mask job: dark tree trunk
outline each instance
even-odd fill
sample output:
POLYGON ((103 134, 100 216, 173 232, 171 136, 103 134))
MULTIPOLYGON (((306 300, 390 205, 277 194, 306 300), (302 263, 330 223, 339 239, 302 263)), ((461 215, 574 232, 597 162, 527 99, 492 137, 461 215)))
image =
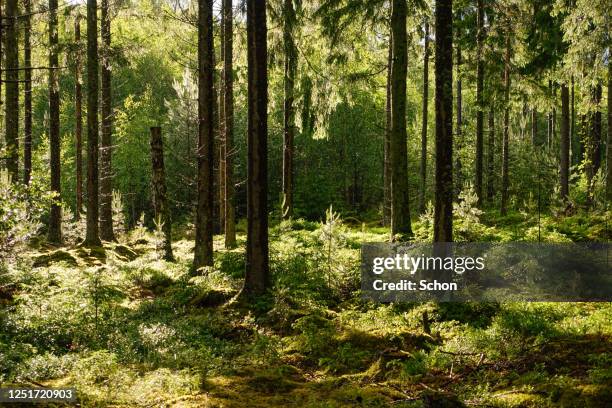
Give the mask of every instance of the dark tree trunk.
POLYGON ((386 90, 385 124, 385 129, 383 151, 384 155, 383 160, 383 192, 384 196, 383 207, 383 226, 390 226, 391 208, 391 125, 392 116, 391 113, 391 83, 393 52, 393 48, 392 33, 390 32, 389 37, 387 67, 386 90))
POLYGON ((99 130, 98 115, 98 47, 97 24, 97 0, 87 0, 87 120, 87 194, 86 235, 85 244, 89 246, 95 246, 101 243, 99 235, 99 221, 98 192, 99 185, 98 174, 98 134, 99 130))
POLYGON ((571 80, 570 101, 570 127, 571 153, 571 161, 572 165, 579 164, 581 160, 580 155, 580 142, 578 134, 576 131, 575 99, 575 82, 572 74, 571 80))
POLYGON ((174 261, 172 250, 172 227, 170 213, 166 197, 166 188, 164 158, 163 141, 160 127, 151 127, 150 132, 151 137, 150 141, 151 149, 152 173, 153 204, 156 221, 161 227, 164 235, 164 241, 163 245, 164 251, 164 259, 168 261, 174 261))
POLYGON ((484 138, 483 134, 484 122, 484 101, 483 96, 484 74, 483 48, 484 38, 484 9, 483 0, 477 0, 478 11, 477 16, 477 92, 476 101, 477 105, 476 130, 476 148, 475 171, 476 175, 475 180, 475 188, 479 205, 483 203, 483 162, 484 138))
POLYGON ((225 122, 223 126, 224 134, 224 151, 225 155, 224 159, 225 175, 225 202, 224 206, 225 212, 225 247, 229 249, 235 247, 236 243, 235 218, 234 190, 233 173, 233 161, 234 149, 233 145, 234 107, 233 80, 233 17, 232 0, 223 0, 224 26, 224 66, 223 70, 224 88, 224 116, 225 122))
POLYGON ((30 69, 32 65, 31 54, 31 19, 32 5, 31 0, 24 0, 25 16, 23 17, 24 25, 24 63, 25 67, 24 76, 24 156, 23 158, 24 184, 28 185, 31 177, 32 163, 32 70, 30 69))
POLYGON ((267 139, 268 135, 267 120, 268 90, 267 65, 267 43, 266 0, 247 0, 248 90, 248 127, 247 134, 248 156, 247 197, 247 226, 246 265, 245 282, 241 292, 246 296, 263 294, 269 286, 269 267, 267 201, 268 186, 267 179, 267 139))
POLYGON ((608 113, 607 132, 606 155, 607 170, 606 181, 606 194, 608 202, 612 202, 612 96, 612 64, 608 62, 608 88, 607 107, 608 113))
POLYGON ((487 179, 487 199, 489 203, 492 202, 495 195, 495 155, 496 151, 495 136, 495 113, 493 109, 490 109, 488 116, 488 136, 487 179))
POLYGON ((213 265, 213 217, 214 195, 213 181, 214 143, 214 112, 213 61, 213 0, 199 0, 198 27, 198 92, 199 96, 198 111, 199 123, 198 158, 198 195, 195 228, 195 242, 193 271, 198 272, 200 268, 213 265))
POLYGON ((537 110, 534 106, 532 109, 531 122, 531 141, 534 146, 538 143, 538 117, 537 110))
POLYGON ((60 244, 62 240, 61 225, 62 218, 61 203, 61 190, 60 139, 60 98, 58 60, 58 49, 59 45, 58 30, 58 19, 57 12, 58 4, 57 0, 49 0, 49 81, 48 85, 49 89, 49 131, 51 191, 56 192, 56 197, 50 209, 49 219, 48 240, 53 243, 60 244))
POLYGON ((111 82, 110 49, 111 45, 111 26, 109 4, 109 0, 101 0, 101 28, 102 50, 101 85, 101 108, 102 124, 100 156, 100 239, 107 241, 112 241, 115 239, 113 230, 112 207, 112 109, 111 82))
POLYGON ((80 219, 81 212, 83 208, 83 177, 82 134, 82 82, 81 69, 82 71, 81 53, 80 14, 75 17, 75 43, 76 47, 75 58, 75 127, 76 149, 76 210, 75 215, 76 219, 80 219))
POLYGON ((393 42, 392 89, 391 106, 392 110, 391 145, 391 194, 392 198, 391 217, 391 238, 402 240, 412 235, 409 207, 407 161, 406 105, 407 49, 406 17, 407 9, 405 0, 393 0, 391 22, 393 42))
MULTIPOLYGON (((549 149, 552 147, 553 135, 553 114, 552 109, 548 112, 547 125, 547 146, 549 149)), ((548 80, 548 96, 551 100, 552 99, 553 93, 553 87, 552 80, 548 80)))
MULTIPOLYGON (((502 177, 500 214, 503 216, 507 215, 509 196, 509 135, 510 117, 509 119, 510 111, 509 103, 510 85, 510 34, 506 32, 505 68, 504 79, 505 91, 504 100, 505 104, 504 111, 504 123, 502 147, 502 177)), ((535 109, 533 111, 535 114, 535 109)))
POLYGON ((435 193, 434 234, 434 242, 452 242, 453 234, 452 206, 453 202, 453 143, 452 120, 453 113, 452 108, 453 97, 452 92, 452 48, 453 37, 452 16, 452 0, 435 0, 435 23, 436 31, 435 54, 435 103, 436 125, 436 170, 435 193))
POLYGON ((293 214, 294 167, 293 163, 294 159, 295 113, 294 104, 294 88, 297 65, 297 55, 293 35, 293 28, 296 22, 295 11, 293 7, 293 0, 284 0, 283 11, 283 39, 285 59, 284 64, 284 129, 283 152, 283 178, 282 182, 283 194, 283 202, 282 215, 284 219, 292 218, 293 214))
POLYGON ((570 120, 569 97, 569 90, 566 84, 562 84, 561 89, 561 109, 562 113, 561 118, 561 128, 560 151, 560 195, 563 200, 567 200, 569 193, 569 178, 570 156, 570 120))
POLYGON ((426 181, 427 175, 427 144, 428 122, 428 109, 429 87, 429 24, 427 20, 424 24, 424 51, 423 76, 422 116, 421 143, 420 172, 420 178, 419 211, 422 215, 425 211, 426 181))
MULTIPOLYGON (((456 142, 458 153, 462 148, 463 137, 462 132, 462 87, 461 72, 460 72, 462 61, 461 47, 457 44, 457 67, 456 90, 457 95, 456 98, 456 142)), ((456 199, 463 188, 463 176, 461 159, 459 154, 455 154, 455 161, 456 172, 455 185, 455 192, 454 198, 456 199)))
MULTIPOLYGON (((223 128, 225 121, 224 117, 225 113, 224 93, 222 71, 217 72, 216 67, 217 65, 215 52, 213 50, 213 94, 216 95, 213 111, 214 119, 215 150, 213 179, 216 184, 214 190, 217 194, 215 196, 216 200, 213 210, 213 224, 214 233, 223 233, 225 223, 224 219, 225 215, 225 158, 226 153, 225 148, 225 134, 223 128)), ((223 46, 224 40, 224 25, 223 14, 221 14, 220 25, 220 59, 223 64, 224 58, 224 50, 223 46)))
POLYGON ((18 4, 18 0, 6 0, 6 18, 2 21, 5 28, 5 60, 6 72, 5 76, 6 82, 5 93, 5 122, 6 162, 6 167, 13 182, 18 182, 19 140, 19 79, 18 30, 17 26, 18 4))

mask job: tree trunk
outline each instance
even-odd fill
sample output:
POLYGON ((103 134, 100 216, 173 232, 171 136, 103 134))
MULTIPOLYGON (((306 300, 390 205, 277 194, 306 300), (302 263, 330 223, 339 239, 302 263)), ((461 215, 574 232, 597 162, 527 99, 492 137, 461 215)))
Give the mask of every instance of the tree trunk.
POLYGON ((591 124, 592 140, 591 159, 593 167, 593 176, 596 176, 601 166, 601 155, 602 133, 602 115, 600 106, 602 97, 602 87, 599 82, 594 88, 592 92, 592 100, 595 107, 591 117, 592 122, 591 124))
POLYGON ((49 0, 49 81, 48 85, 49 89, 49 131, 51 191, 55 192, 56 196, 50 210, 49 218, 48 241, 59 245, 62 241, 61 224, 62 219, 61 202, 61 189, 60 136, 60 100, 58 56, 59 41, 58 36, 58 19, 57 12, 58 4, 57 0, 49 0))
POLYGON ((293 7, 293 0, 284 0, 283 9, 283 41, 285 58, 284 65, 284 129, 283 152, 283 178, 282 182, 283 198, 282 217, 289 220, 293 215, 294 167, 293 169, 294 153, 295 118, 294 99, 294 88, 297 65, 297 55, 293 35, 293 29, 296 22, 295 11, 293 7))
POLYGON ((572 148, 571 157, 571 161, 572 165, 576 165, 580 163, 581 160, 580 155, 580 145, 579 136, 576 131, 575 99, 575 83, 573 75, 571 77, 570 104, 570 130, 571 150, 572 148))
POLYGON ((98 134, 99 130, 98 119, 98 48, 97 25, 97 0, 87 0, 87 120, 87 195, 86 234, 85 245, 92 246, 100 245, 99 228, 99 224, 98 189, 99 185, 98 174, 98 134))
POLYGON ((391 83, 393 52, 393 47, 392 32, 390 32, 389 37, 387 67, 386 90, 385 125, 385 129, 383 149, 383 186, 384 190, 383 213, 383 226, 390 226, 391 211, 391 125, 392 116, 391 113, 391 83))
POLYGON ((489 109, 488 124, 489 129, 488 136, 487 178, 487 199, 489 203, 492 202, 495 195, 495 148, 496 150, 495 141, 495 114, 493 109, 489 109))
POLYGON ((111 26, 109 4, 109 0, 101 0, 101 28, 102 50, 101 85, 101 108, 102 124, 100 156, 100 239, 107 241, 111 241, 115 240, 113 228, 112 209, 112 109, 111 82, 110 49, 111 45, 111 26))
MULTIPOLYGON (((507 215, 509 196, 509 125, 509 113, 510 109, 509 105, 510 83, 510 35, 507 31, 506 35, 505 66, 504 80, 505 90, 504 100, 505 102, 503 138, 502 145, 502 176, 501 199, 501 203, 500 214, 503 216, 507 215)), ((534 134, 532 132, 532 140, 534 134)), ((533 112, 535 115, 535 108, 533 112)))
POLYGON ((560 193, 561 199, 566 200, 568 199, 569 191, 569 178, 570 156, 570 120, 569 97, 569 90, 566 84, 562 84, 561 89, 561 108, 562 112, 561 121, 560 158, 560 193))
POLYGON ((213 181, 214 141, 213 107, 215 96, 213 86, 213 21, 212 17, 213 11, 213 0, 199 0, 198 27, 198 89, 199 99, 198 106, 199 128, 198 151, 198 183, 197 187, 198 195, 195 228, 195 240, 193 272, 197 272, 203 267, 213 265, 213 217, 214 195, 213 181))
POLYGON ((267 63, 267 45, 266 0, 247 0, 248 98, 248 119, 247 142, 248 148, 247 193, 247 233, 245 282, 242 291, 245 296, 258 295, 266 291, 270 284, 269 269, 267 196, 268 191, 267 174, 267 139, 268 135, 267 120, 268 92, 267 63))
MULTIPOLYGON (((547 125, 547 146, 549 149, 552 147, 553 133, 553 116, 552 109, 548 112, 547 125)), ((553 87, 552 80, 548 80, 548 96, 551 100, 552 99, 553 91, 553 87)))
POLYGON ((80 15, 77 14, 75 18, 75 44, 76 48, 75 61, 75 127, 76 149, 76 210, 75 215, 76 219, 80 219, 81 212, 83 208, 83 177, 82 134, 82 82, 81 72, 82 68, 81 63, 81 45, 80 22, 80 15))
POLYGON ((393 0, 391 22, 393 42, 392 87, 391 107, 392 112, 391 143, 391 194, 392 198, 391 215, 391 238, 402 240, 412 235, 409 206, 407 163, 406 103, 407 57, 407 44, 406 21, 407 6, 405 0, 393 0))
POLYGON ((533 146, 537 145, 538 139, 537 141, 538 135, 538 115, 537 110, 534 106, 532 109, 531 124, 531 141, 533 146))
POLYGON ((483 48, 484 38, 484 9, 483 0, 477 0, 478 9, 477 18, 477 92, 476 101, 477 105, 476 136, 476 149, 475 170, 476 174, 475 181, 475 188, 478 199, 478 204, 481 205, 483 200, 483 150, 484 138, 483 134, 484 122, 484 101, 483 96, 484 74, 483 48))
POLYGON ((427 144, 428 122, 428 109, 429 87, 429 25, 428 21, 425 21, 424 26, 424 46, 423 79, 422 115, 421 143, 420 178, 419 211, 422 215, 425 211, 426 181, 427 175, 427 144))
POLYGON ((24 0, 25 14, 23 18, 24 24, 24 64, 26 68, 24 72, 24 159, 23 169, 24 173, 24 184, 28 185, 31 177, 32 163, 32 70, 30 69, 32 65, 31 54, 31 19, 32 5, 31 0, 24 0))
POLYGON ((163 245, 164 251, 164 259, 168 261, 174 261, 172 250, 172 240, 171 236, 172 227, 170 213, 167 203, 166 194, 165 168, 164 163, 163 140, 160 127, 151 127, 150 132, 151 138, 150 142, 151 148, 152 172, 153 204, 156 221, 161 226, 164 236, 164 241, 163 245))
POLYGON ((456 199, 463 188, 463 176, 461 159, 459 152, 462 147, 462 87, 461 72, 460 72, 462 61, 461 47, 457 44, 457 67, 456 90, 457 95, 456 98, 456 135, 457 153, 455 156, 455 160, 456 174, 454 199, 456 199))
POLYGON ((606 181, 606 194, 608 203, 612 202, 612 65, 609 61, 608 66, 608 82, 607 105, 608 111, 607 132, 606 155, 607 170, 606 181))
MULTIPOLYGON (((225 158, 226 154, 225 147, 225 133, 223 127, 225 123, 224 115, 225 115, 224 91, 222 73, 221 69, 218 73, 216 69, 217 63, 215 59, 216 55, 213 50, 213 62, 214 72, 213 93, 219 97, 215 98, 214 111, 215 124, 214 128, 216 142, 214 168, 217 173, 213 176, 216 183, 215 189, 217 201, 214 207, 214 211, 213 220, 215 233, 223 233, 225 223, 224 219, 225 215, 225 158)), ((221 13, 220 26, 220 58, 222 65, 224 60, 224 50, 223 46, 224 40, 224 24, 223 13, 221 13)))
POLYGON ((224 218, 225 224, 225 247, 229 249, 235 247, 236 243, 234 195, 233 168, 233 157, 234 153, 233 148, 234 105, 233 82, 233 17, 232 0, 223 0, 224 26, 224 66, 223 70, 224 88, 224 118, 225 122, 223 126, 224 134, 224 149, 225 183, 224 187, 225 191, 225 205, 224 203, 225 214, 224 218))
POLYGON ((436 170, 435 193, 434 232, 434 242, 452 242, 453 236, 452 232, 453 224, 452 215, 453 195, 453 143, 452 120, 453 113, 452 106, 453 101, 452 88, 452 44, 453 40, 452 13, 452 0, 435 0, 435 24, 436 30, 435 53, 435 103, 436 125, 436 170))
POLYGON ((6 152, 6 167, 13 182, 18 182, 19 140, 19 80, 18 31, 17 25, 18 5, 18 0, 7 0, 6 5, 6 17, 3 21, 5 29, 5 47, 6 85, 5 90, 6 94, 5 99, 5 132, 6 152))

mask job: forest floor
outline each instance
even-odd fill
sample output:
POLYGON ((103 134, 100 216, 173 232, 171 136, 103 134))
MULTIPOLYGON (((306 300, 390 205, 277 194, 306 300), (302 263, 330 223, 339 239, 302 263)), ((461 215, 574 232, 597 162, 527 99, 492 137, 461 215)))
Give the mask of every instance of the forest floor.
MULTIPOLYGON (((71 386, 77 388, 79 407, 315 407, 612 407, 612 303, 446 303, 376 304, 359 299, 359 249, 362 242, 379 242, 387 239, 385 229, 363 225, 341 225, 337 219, 336 224, 296 221, 279 223, 271 229, 271 262, 274 290, 247 308, 230 301, 241 287, 244 267, 244 235, 240 234, 237 249, 224 250, 221 236, 215 238, 215 266, 196 278, 188 275, 193 249, 192 236, 178 231, 174 245, 176 263, 163 262, 158 255, 156 235, 140 228, 102 248, 86 249, 75 245, 59 249, 35 244, 12 271, 14 286, 0 295, 0 384, 71 386), (423 324, 424 311, 432 322, 429 335, 423 324)), ((564 237, 572 240, 609 239, 596 216, 575 216, 561 220, 548 216, 544 221, 544 237, 556 240, 564 237)), ((491 216, 464 234, 486 232, 491 240, 515 240, 529 235, 535 220, 516 213, 506 220, 491 216)))

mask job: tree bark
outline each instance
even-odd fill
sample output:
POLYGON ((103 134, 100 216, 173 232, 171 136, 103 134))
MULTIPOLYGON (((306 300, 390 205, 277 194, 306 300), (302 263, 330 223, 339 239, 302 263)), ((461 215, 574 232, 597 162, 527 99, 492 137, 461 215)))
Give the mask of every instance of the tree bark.
POLYGON ((18 5, 18 0, 6 0, 5 18, 3 21, 5 28, 5 60, 6 72, 5 76, 6 80, 5 94, 5 127, 6 157, 6 167, 13 182, 18 182, 19 140, 19 80, 18 31, 17 25, 18 5))
POLYGON ((101 0, 101 28, 102 50, 101 85, 101 115, 102 124, 100 156, 100 239, 107 241, 111 241, 115 240, 113 228, 112 209, 112 107, 110 54, 111 48, 111 26, 109 4, 109 0, 101 0))
POLYGON ((476 146, 475 171, 476 175, 475 180, 475 188, 478 199, 478 204, 481 205, 483 201, 483 162, 484 138, 483 134, 484 122, 484 101, 483 96, 484 74, 483 48, 484 38, 484 9, 483 0, 477 0, 477 5, 478 9, 477 16, 477 92, 476 101, 477 105, 476 130, 476 146))
POLYGON ((75 44, 76 48, 75 59, 75 118, 76 160, 76 210, 75 215, 76 219, 80 219, 81 213, 83 209, 83 176, 82 133, 82 78, 81 73, 82 69, 81 52, 80 15, 77 14, 75 18, 75 44))
POLYGON ((233 169, 233 160, 234 150, 233 143, 234 109, 233 76, 233 17, 232 0, 223 0, 224 26, 224 66, 223 70, 224 88, 224 118, 225 122, 223 127, 224 133, 224 149, 225 183, 224 187, 225 191, 225 202, 224 206, 225 212, 225 247, 229 249, 236 246, 235 215, 233 169))
MULTIPOLYGON (((214 169, 217 173, 213 176, 216 183, 215 189, 217 201, 214 207, 213 221, 215 233, 223 233, 225 224, 225 158, 226 154, 225 145, 225 133, 223 128, 225 124, 225 110, 223 76, 222 70, 216 71, 217 63, 215 59, 216 55, 213 50, 213 64, 214 70, 213 93, 219 97, 215 98, 214 111, 215 124, 214 128, 216 144, 215 150, 214 169)), ((224 61, 224 23, 223 13, 221 13, 220 26, 220 59, 222 65, 224 61)))
POLYGON ((58 0, 49 0, 49 80, 48 84, 49 90, 49 135, 50 157, 50 173, 51 191, 55 192, 56 196, 51 206, 49 217, 48 239, 50 243, 61 244, 62 238, 61 223, 62 219, 61 202, 61 189, 60 136, 60 98, 58 60, 58 50, 59 46, 58 29, 58 17, 57 12, 58 4, 58 0))
POLYGON ((591 152, 591 159, 593 167, 593 176, 596 176, 601 166, 601 155, 602 133, 602 115, 601 111, 602 87, 600 82, 592 89, 592 100, 594 107, 591 118, 592 147, 591 152))
POLYGON ((391 194, 392 198, 391 217, 391 238, 402 240, 412 235, 409 207, 407 161, 406 105, 407 55, 407 41, 406 24, 407 6, 405 0, 393 0, 391 22, 393 41, 392 88, 391 106, 392 110, 391 147, 391 194))
MULTIPOLYGON (((504 80, 505 92, 504 99, 505 101, 503 139, 502 144, 502 178, 500 214, 503 216, 507 215, 508 210, 509 192, 509 125, 509 113, 510 109, 509 105, 510 83, 510 35, 507 31, 506 36, 505 65, 504 80)), ((535 109, 533 111, 535 114, 535 109)))
POLYGON ((607 132, 606 155, 607 170, 606 181, 606 194, 608 202, 612 202, 612 65, 609 61, 608 66, 608 82, 607 105, 608 111, 607 132))
POLYGON ((172 249, 172 229, 171 218, 169 208, 167 203, 163 144, 163 140, 160 127, 151 127, 150 132, 151 137, 150 142, 151 149, 152 171, 153 203, 156 221, 160 225, 164 235, 164 241, 163 245, 164 251, 164 259, 170 262, 174 260, 172 249))
POLYGON ((567 201, 569 194, 569 178, 570 156, 570 120, 569 97, 569 90, 566 84, 562 84, 561 89, 561 108, 562 112, 561 119, 560 160, 560 198, 567 201))
MULTIPOLYGON (((32 69, 25 69, 24 74, 24 159, 23 178, 24 184, 29 185, 32 167, 32 69)), ((25 16, 23 17, 24 25, 24 64, 26 68, 32 67, 31 52, 31 19, 32 5, 31 0, 24 0, 25 16)))
POLYGON ((213 86, 213 18, 213 0, 198 0, 199 9, 198 18, 198 86, 199 100, 198 105, 199 127, 198 152, 198 181, 197 185, 198 195, 195 229, 195 242, 193 271, 197 272, 203 267, 213 265, 213 217, 214 195, 213 181, 214 129, 213 120, 214 110, 213 106, 215 96, 213 86))
POLYGON ((424 27, 424 46, 423 79, 422 115, 421 143, 420 178, 419 211, 422 215, 425 211, 426 181, 427 177, 427 150, 428 116, 429 81, 429 22, 425 20, 424 27))
MULTIPOLYGON (((457 151, 459 152, 462 148, 463 137, 462 132, 462 87, 461 72, 460 72, 462 61, 461 45, 457 45, 457 67, 456 90, 457 95, 456 98, 456 135, 457 151)), ((455 180, 455 194, 454 199, 456 199, 463 188, 463 176, 461 159, 458 152, 455 156, 456 177, 455 180)))
POLYGON ((579 137, 576 131, 575 99, 575 82, 573 74, 571 77, 570 104, 570 126, 571 154, 571 161, 572 165, 579 164, 581 160, 580 155, 580 144, 579 137))
POLYGON ((270 284, 269 269, 267 195, 268 191, 267 174, 267 139, 268 135, 267 118, 268 95, 266 0, 247 0, 248 98, 248 125, 247 134, 248 156, 247 183, 247 234, 245 282, 241 293, 246 296, 259 295, 266 291, 270 284))
POLYGON ((295 125, 294 90, 295 80, 297 65, 297 55, 293 36, 293 32, 296 21, 295 11, 293 5, 293 0, 284 0, 283 9, 283 41, 285 58, 284 65, 284 128, 283 151, 283 178, 282 182, 283 198, 282 217, 287 220, 293 216, 294 169, 294 147, 295 125))
POLYGON ((452 86, 452 44, 453 40, 452 13, 452 0, 435 0, 435 23, 436 31, 435 54, 435 102, 436 124, 436 166, 434 224, 434 242, 452 242, 453 234, 452 206, 453 202, 453 143, 452 120, 453 114, 452 105, 453 101, 452 86))
MULTIPOLYGON (((553 114, 552 109, 548 112, 547 125, 547 146, 549 149, 552 147, 553 135, 553 114)), ((552 99, 553 93, 553 87, 552 80, 548 80, 548 95, 549 99, 552 99)))
POLYGON ((86 225, 86 234, 85 245, 92 246, 96 246, 101 244, 99 233, 99 223, 98 190, 99 186, 98 167, 98 134, 99 130, 98 113, 98 89, 99 85, 98 74, 97 0, 87 0, 87 202, 86 225))
POLYGON ((488 124, 489 129, 488 136, 488 153, 487 162, 488 160, 487 169, 487 198, 488 202, 492 202, 495 195, 495 148, 496 150, 495 141, 495 113, 493 109, 489 109, 488 124))
POLYGON ((393 47, 392 32, 390 32, 389 37, 387 64, 386 93, 385 122, 385 130, 383 146, 383 190, 384 197, 383 206, 383 226, 390 226, 391 211, 391 125, 392 116, 391 113, 391 81, 393 57, 393 47))

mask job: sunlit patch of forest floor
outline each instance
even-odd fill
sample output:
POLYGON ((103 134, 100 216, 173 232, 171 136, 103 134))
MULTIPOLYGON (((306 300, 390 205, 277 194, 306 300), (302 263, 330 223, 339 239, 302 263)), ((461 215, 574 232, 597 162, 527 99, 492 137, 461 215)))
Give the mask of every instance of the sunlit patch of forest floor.
MULTIPOLYGON (((271 264, 274 287, 270 294, 247 305, 231 301, 242 285, 244 265, 244 235, 240 235, 237 249, 224 250, 221 236, 215 238, 215 265, 196 277, 189 277, 193 241, 189 233, 179 231, 173 246, 177 263, 164 262, 158 254, 156 235, 141 228, 104 247, 88 249, 76 245, 58 249, 36 244, 11 271, 14 284, 0 296, 0 381, 5 384, 72 386, 77 388, 81 407, 326 407, 612 407, 612 305, 608 303, 570 303, 376 304, 359 299, 359 249, 362 242, 380 242, 388 239, 385 229, 364 224, 314 223, 299 220, 277 224, 271 230, 271 264), (422 322, 425 311, 430 327, 422 322)), ((491 216, 476 225, 457 223, 458 234, 485 236, 493 240, 529 239, 535 221, 517 213, 505 219, 491 216)), ((544 239, 554 240, 606 239, 598 216, 543 220, 544 239)), ((416 223, 416 236, 427 236, 427 219, 416 223)))

